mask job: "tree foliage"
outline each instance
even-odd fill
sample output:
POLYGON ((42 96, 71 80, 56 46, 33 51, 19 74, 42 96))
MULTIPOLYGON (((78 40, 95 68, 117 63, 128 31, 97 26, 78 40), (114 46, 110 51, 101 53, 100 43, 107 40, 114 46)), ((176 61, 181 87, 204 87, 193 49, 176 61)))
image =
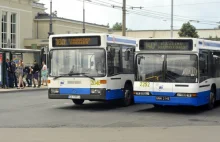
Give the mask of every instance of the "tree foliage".
MULTIPOLYGON (((117 22, 113 25, 112 30, 118 31, 121 31, 122 29, 122 23, 119 23, 117 22)), ((127 28, 126 29, 127 31, 127 28)))
POLYGON ((182 27, 178 33, 180 37, 188 37, 195 38, 199 38, 199 36, 197 32, 195 27, 194 26, 190 24, 190 22, 186 23, 185 22, 182 26, 182 27))

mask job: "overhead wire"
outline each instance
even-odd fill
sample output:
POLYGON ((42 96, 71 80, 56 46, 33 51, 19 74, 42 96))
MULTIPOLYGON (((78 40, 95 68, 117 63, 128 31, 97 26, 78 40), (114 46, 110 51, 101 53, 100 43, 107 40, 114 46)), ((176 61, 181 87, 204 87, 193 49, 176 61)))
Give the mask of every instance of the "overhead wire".
MULTIPOLYGON (((130 9, 126 11, 130 13, 142 16, 149 17, 157 19, 162 19, 169 20, 171 19, 170 14, 166 13, 160 12, 149 10, 143 9, 137 10, 131 9, 134 6, 128 5, 127 4, 126 9, 130 9)), ((202 19, 189 19, 189 17, 182 16, 178 15, 174 15, 174 20, 179 21, 184 21, 182 22, 191 21, 196 22, 200 24, 215 25, 219 25, 219 22, 214 21, 210 21, 202 19)), ((87 2, 89 3, 95 5, 103 6, 120 10, 122 9, 122 6, 115 5, 114 3, 121 4, 123 4, 122 3, 114 1, 115 0, 107 0, 115 3, 106 2, 108 1, 98 0, 94 0, 91 2, 87 2)), ((82 1, 84 0, 76 0, 78 1, 82 1)), ((85 1, 86 2, 88 1, 85 1)))

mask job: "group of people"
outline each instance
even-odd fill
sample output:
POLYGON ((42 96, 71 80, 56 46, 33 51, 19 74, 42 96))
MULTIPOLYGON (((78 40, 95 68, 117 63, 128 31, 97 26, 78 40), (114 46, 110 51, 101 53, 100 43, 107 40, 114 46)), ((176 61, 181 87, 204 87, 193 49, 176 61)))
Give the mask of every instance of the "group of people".
POLYGON ((46 84, 47 86, 47 67, 45 63, 46 62, 42 62, 42 66, 41 68, 35 59, 33 66, 24 66, 24 64, 22 60, 19 60, 19 61, 16 65, 14 61, 11 61, 10 63, 9 59, 6 59, 6 83, 5 81, 6 88, 12 88, 16 87, 18 89, 24 89, 26 86, 31 87, 32 87, 32 82, 35 88, 38 85, 39 88, 42 85, 46 84), (42 80, 42 84, 40 84, 39 78, 40 72, 41 74, 42 80), (25 83, 24 79, 26 80, 27 84, 25 83))

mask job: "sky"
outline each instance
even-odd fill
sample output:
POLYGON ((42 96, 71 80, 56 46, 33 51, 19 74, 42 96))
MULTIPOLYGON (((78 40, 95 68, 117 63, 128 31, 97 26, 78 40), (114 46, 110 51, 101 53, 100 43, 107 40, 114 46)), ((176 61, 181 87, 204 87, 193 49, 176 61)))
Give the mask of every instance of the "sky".
MULTIPOLYGON (((170 29, 171 25, 171 0, 126 0, 126 5, 127 9, 126 16, 126 28, 133 30, 165 30, 170 29), (131 7, 140 7, 138 8, 131 9, 131 7), (139 8, 142 7, 142 9, 139 8)), ((174 29, 180 29, 183 23, 190 21, 197 29, 212 29, 218 26, 218 22, 220 21, 219 9, 220 5, 220 0, 173 0, 174 21, 173 22, 174 29)), ((117 22, 122 22, 122 0, 91 0, 91 2, 85 1, 85 21, 102 25, 106 25, 109 23, 110 27, 117 22), (114 6, 115 8, 111 7, 114 6)), ((53 11, 57 10, 57 16, 70 19, 82 21, 83 19, 83 4, 82 0, 53 0, 53 11)), ((45 11, 49 13, 50 9, 50 0, 40 0, 41 3, 44 3, 46 8, 49 8, 45 11)))

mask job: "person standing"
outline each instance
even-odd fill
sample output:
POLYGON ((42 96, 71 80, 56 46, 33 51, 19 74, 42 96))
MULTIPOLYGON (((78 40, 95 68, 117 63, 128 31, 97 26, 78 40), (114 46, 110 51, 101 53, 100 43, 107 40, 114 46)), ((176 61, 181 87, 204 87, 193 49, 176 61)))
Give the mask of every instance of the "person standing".
POLYGON ((11 64, 11 69, 13 81, 13 86, 18 87, 17 84, 16 70, 16 65, 14 61, 12 61, 11 64))
POLYGON ((36 85, 35 81, 39 82, 38 83, 38 87, 40 87, 39 78, 40 68, 37 62, 36 61, 35 59, 33 69, 32 71, 33 75, 33 81, 34 87, 35 89, 36 85))
POLYGON ((5 85, 8 90, 9 86, 9 74, 10 70, 9 59, 6 59, 6 69, 5 80, 5 82, 6 80, 5 85))
POLYGON ((47 86, 47 67, 44 61, 42 63, 43 66, 41 71, 42 75, 42 84, 43 86, 45 82, 46 85, 44 86, 47 86))
POLYGON ((25 86, 24 85, 23 78, 23 74, 24 66, 22 60, 19 60, 18 67, 17 66, 18 72, 18 77, 19 81, 18 85, 18 89, 22 88, 21 87, 21 85, 23 90, 25 86))

